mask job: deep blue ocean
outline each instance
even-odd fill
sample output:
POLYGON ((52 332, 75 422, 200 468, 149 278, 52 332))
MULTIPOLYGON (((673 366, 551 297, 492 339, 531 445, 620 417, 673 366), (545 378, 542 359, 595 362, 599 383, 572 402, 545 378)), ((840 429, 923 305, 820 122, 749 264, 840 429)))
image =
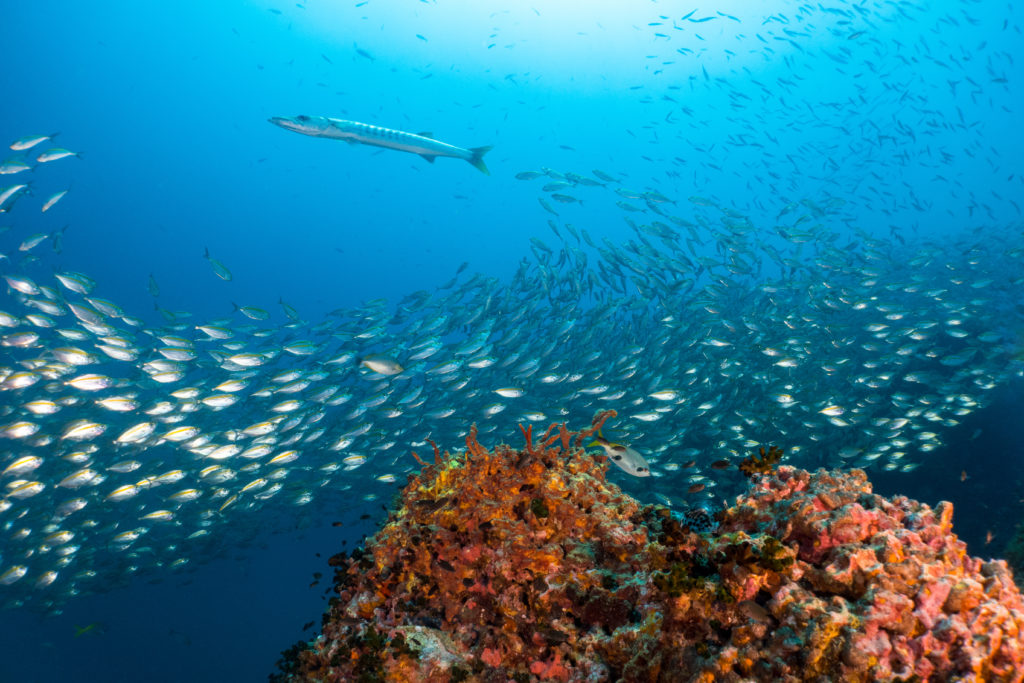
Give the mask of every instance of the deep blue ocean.
MULTIPOLYGON (((30 437, 0 436, 0 471, 33 454, 41 463, 0 477, 0 573, 24 565, 29 573, 0 587, 0 681, 264 681, 283 649, 315 634, 328 596, 327 558, 373 533, 429 435, 454 451, 466 427, 503 409, 485 443, 519 443, 520 408, 583 427, 599 407, 619 410, 623 434, 648 454, 656 479, 609 476, 645 502, 684 503, 676 450, 697 448, 708 462, 769 441, 801 442, 803 466, 866 466, 878 492, 954 502, 956 528, 974 555, 999 556, 1024 514, 1021 371, 1024 359, 1023 9, 1015 2, 721 2, 707 6, 662 2, 364 1, 95 3, 58 1, 9 4, 0 27, 6 65, 0 71, 0 160, 21 159, 30 169, 0 175, 0 190, 27 183, 0 215, 0 273, 50 287, 30 295, 8 279, 0 307, 17 318, 0 333, 33 332, 40 340, 0 346, 0 429, 28 418, 40 430, 30 437), (354 446, 304 446, 277 497, 255 498, 249 489, 243 460, 221 485, 200 484, 201 444, 189 455, 165 441, 112 442, 138 419, 98 410, 65 380, 85 370, 117 378, 116 390, 147 405, 186 385, 208 393, 231 372, 260 388, 294 365, 315 385, 296 392, 306 444, 334 443, 365 425, 354 446), (459 148, 486 147, 487 176, 464 161, 295 134, 267 121, 296 115, 327 116, 428 136, 459 148), (80 296, 54 279, 67 271, 84 274, 130 321, 100 310, 108 328, 61 336, 82 319, 62 310, 55 325, 28 316, 80 296), (201 355, 177 384, 157 384, 142 364, 176 343, 160 335, 193 340, 201 355), (97 363, 20 388, 9 373, 39 369, 67 345, 99 355, 97 363), (178 466, 203 499, 171 505, 140 479, 178 466), (51 584, 32 587, 54 558, 57 527, 74 531, 77 551, 51 584), (109 537, 137 527, 142 513, 165 507, 176 515, 175 528, 148 522, 135 545, 109 537), (486 382, 469 367, 475 351, 447 351, 491 331, 486 382), (110 431, 72 446, 65 431, 75 415, 100 421, 110 431), (357 366, 369 353, 384 354, 406 367, 393 379, 357 366), (225 354, 255 350, 274 360, 264 369, 226 368, 225 354), (207 320, 232 330, 245 347, 221 347, 195 330, 207 320), (129 340, 138 360, 118 362, 96 350, 114 334, 129 340), (80 466, 102 471, 107 480, 73 490, 58 483, 80 466), (665 412, 651 394, 668 386, 701 396, 665 412), (354 397, 342 407, 310 396, 318 383, 333 382, 354 397), (26 401, 78 397, 52 416, 26 410, 26 401), (89 502, 85 511, 55 522, 54 507, 73 495, 89 502), (324 462, 369 453, 367 464, 321 475, 324 462), (544 399, 526 406, 493 394, 504 386, 544 399), (118 483, 138 487, 138 497, 123 505, 108 496, 118 483), (280 350, 297 339, 316 342, 313 357, 280 350), (246 319, 232 305, 264 308, 269 320, 246 319), (6 149, 19 138, 56 135, 27 149, 6 149), (42 483, 42 493, 22 497, 14 480, 42 483), (131 475, 108 469, 128 457, 141 464, 131 475), (75 153, 51 162, 36 158, 52 147, 75 153), (450 355, 461 365, 453 374, 436 366, 450 355), (435 355, 416 359, 424 344, 444 345, 435 355), (776 346, 799 367, 774 364, 776 346), (97 445, 74 466, 72 450, 97 445), (210 533, 193 544, 184 537, 201 527, 210 533), (68 192, 44 212, 39 207, 62 189, 68 192), (905 382, 911 361, 925 375, 905 382), (205 253, 231 271, 225 281, 205 253), (308 492, 313 503, 285 503, 308 492)), ((258 396, 222 412, 182 407, 192 396, 166 399, 218 443, 271 414, 258 396)))

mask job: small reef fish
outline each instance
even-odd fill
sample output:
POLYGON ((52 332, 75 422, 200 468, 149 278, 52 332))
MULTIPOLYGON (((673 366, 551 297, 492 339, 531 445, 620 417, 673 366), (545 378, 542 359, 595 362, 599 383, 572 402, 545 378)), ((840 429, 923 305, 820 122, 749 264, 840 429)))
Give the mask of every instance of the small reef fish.
POLYGON ((73 637, 76 638, 83 636, 104 633, 104 628, 98 621, 84 626, 74 625, 75 632, 73 637))
POLYGON ((58 202, 67 194, 68 190, 64 190, 56 193, 49 197, 44 203, 41 208, 41 212, 46 212, 51 208, 58 202))
POLYGON ((63 148, 53 148, 41 153, 37 156, 36 161, 40 163, 46 163, 58 160, 72 156, 80 157, 80 154, 63 148))
POLYGON ((588 447, 597 445, 603 448, 607 457, 624 471, 633 476, 640 477, 650 477, 650 470, 648 464, 642 455, 630 447, 625 445, 611 442, 601 436, 600 431, 596 438, 588 447))
POLYGON ((24 136, 18 139, 10 145, 10 149, 17 151, 23 151, 31 148, 45 141, 53 139, 58 133, 54 133, 49 135, 30 135, 24 136))
POLYGON ((215 274, 224 281, 232 281, 232 274, 226 266, 218 260, 211 256, 208 248, 206 248, 204 252, 204 257, 210 264, 215 274))
POLYGON ((28 190, 28 184, 16 184, 0 190, 0 214, 9 211, 16 199, 28 190))
POLYGON ((13 158, 0 163, 0 175, 13 174, 31 170, 31 167, 21 159, 13 158))
POLYGON ((465 160, 482 172, 489 175, 489 171, 483 161, 483 156, 493 147, 487 146, 466 149, 433 139, 429 133, 415 134, 358 122, 318 116, 299 115, 295 117, 272 117, 268 121, 287 130, 311 136, 334 139, 408 152, 419 155, 432 164, 437 157, 450 157, 465 160))
POLYGON ((404 368, 397 362, 392 359, 381 356, 367 356, 361 360, 359 364, 378 374, 390 376, 398 374, 402 372, 404 368))

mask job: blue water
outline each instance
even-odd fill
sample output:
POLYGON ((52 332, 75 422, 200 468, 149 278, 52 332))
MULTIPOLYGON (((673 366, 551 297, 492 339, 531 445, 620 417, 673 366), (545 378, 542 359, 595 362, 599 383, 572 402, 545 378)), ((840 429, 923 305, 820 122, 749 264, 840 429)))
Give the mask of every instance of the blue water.
MULTIPOLYGON (((98 279, 99 293, 149 324, 163 323, 147 287, 151 275, 160 288, 159 306, 203 319, 230 316, 233 302, 267 308, 275 325, 289 322, 276 302, 281 298, 314 324, 336 309, 440 286, 466 261, 473 271, 507 280, 530 253, 529 237, 551 238, 539 181, 516 181, 515 173, 546 167, 588 175, 597 168, 640 190, 656 190, 685 204, 688 197, 707 197, 768 229, 789 202, 844 200, 834 228, 852 239, 855 228, 877 237, 934 240, 1020 226, 1024 201, 1021 68, 1021 7, 1014 3, 720 2, 704 7, 667 2, 600 3, 420 2, 184 2, 18 3, 4 9, 0 37, 7 59, 0 73, 0 138, 59 132, 54 144, 82 153, 35 174, 34 201, 70 186, 69 194, 48 213, 21 211, 3 250, 11 255, 25 235, 67 227, 62 253, 42 253, 37 271, 77 270, 98 279), (490 145, 488 177, 458 159, 427 161, 404 153, 299 136, 268 124, 268 117, 315 113, 432 135, 463 148, 490 145), (231 282, 220 281, 203 257, 205 248, 232 270, 231 282)), ((166 582, 131 581, 106 593, 80 596, 51 617, 27 608, 0 611, 0 681, 213 681, 262 679, 307 621, 319 621, 328 582, 307 586, 345 539, 350 547, 384 515, 377 504, 363 524, 337 529, 328 518, 293 529, 289 519, 274 520, 282 533, 250 543, 251 528, 238 528, 238 544, 166 582), (100 626, 76 639, 74 624, 100 626)), ((633 237, 610 193, 602 188, 577 188, 582 205, 555 205, 561 219, 615 244, 633 237)), ((1019 398, 1019 382, 976 420, 987 436, 962 443, 981 448, 1019 398)), ((984 492, 938 488, 920 494, 928 501, 949 497, 967 517, 984 492)), ((934 459, 957 474, 965 465, 949 447, 934 459)), ((984 531, 971 529, 980 554, 984 531)), ((0 187, 24 179, 0 175, 0 187)), ((912 493, 905 479, 892 490, 912 493)))

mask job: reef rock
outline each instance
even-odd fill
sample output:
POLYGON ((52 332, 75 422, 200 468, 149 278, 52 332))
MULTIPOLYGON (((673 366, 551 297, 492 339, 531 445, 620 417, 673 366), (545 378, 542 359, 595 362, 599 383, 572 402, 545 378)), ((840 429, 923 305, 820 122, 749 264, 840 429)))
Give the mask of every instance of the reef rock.
POLYGON ((717 517, 717 525, 697 525, 661 506, 644 506, 606 481, 607 461, 580 448, 611 412, 599 415, 591 429, 577 434, 554 426, 535 444, 528 429, 522 451, 501 445, 487 451, 470 433, 465 453, 440 455, 404 488, 400 505, 362 551, 332 557, 337 593, 324 617, 322 635, 287 652, 277 681, 387 681, 444 683, 462 681, 1024 681, 1024 604, 1005 562, 971 558, 952 531, 952 505, 942 502, 935 508, 901 497, 889 499, 873 494, 864 471, 803 471, 784 466, 765 472, 750 466, 751 489, 717 517))

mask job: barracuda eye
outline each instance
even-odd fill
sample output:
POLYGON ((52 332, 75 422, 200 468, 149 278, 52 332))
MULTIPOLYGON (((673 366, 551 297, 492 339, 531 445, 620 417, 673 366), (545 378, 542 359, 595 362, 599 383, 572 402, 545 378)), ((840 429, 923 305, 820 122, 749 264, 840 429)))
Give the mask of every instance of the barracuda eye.
POLYGON ((299 115, 297 118, 298 121, 305 122, 309 121, 309 117, 305 115, 299 115))

